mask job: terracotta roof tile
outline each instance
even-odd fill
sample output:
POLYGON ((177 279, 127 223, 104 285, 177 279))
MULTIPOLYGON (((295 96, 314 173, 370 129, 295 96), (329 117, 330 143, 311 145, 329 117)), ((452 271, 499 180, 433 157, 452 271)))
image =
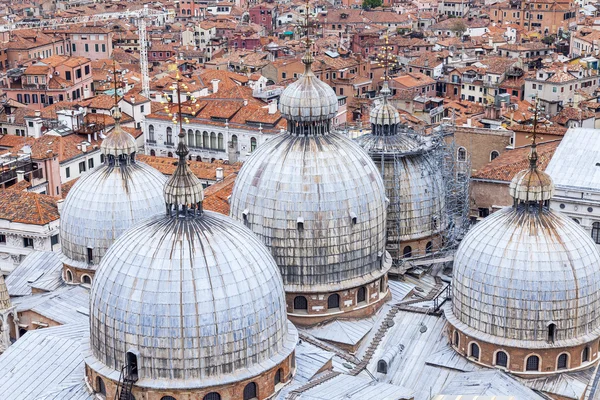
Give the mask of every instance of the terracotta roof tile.
MULTIPOLYGON (((199 179, 216 181, 216 169, 219 167, 223 168, 224 172, 224 176, 228 176, 233 173, 237 173, 241 167, 241 163, 226 164, 221 161, 216 161, 211 163, 196 161, 188 161, 188 164, 191 170, 199 179)), ((166 175, 170 175, 174 173, 176 167, 175 163, 177 159, 166 157, 159 157, 140 154, 136 156, 137 159, 151 166, 166 175)))
POLYGON ((0 218, 8 221, 27 224, 40 225, 44 225, 59 219, 58 209, 56 204, 58 199, 54 197, 37 193, 12 190, 4 190, 0 192, 0 218))
POLYGON ((235 181, 237 177, 237 172, 226 176, 224 180, 208 187, 204 192, 203 208, 207 210, 217 212, 225 215, 229 215, 230 209, 229 199, 232 193, 235 181))

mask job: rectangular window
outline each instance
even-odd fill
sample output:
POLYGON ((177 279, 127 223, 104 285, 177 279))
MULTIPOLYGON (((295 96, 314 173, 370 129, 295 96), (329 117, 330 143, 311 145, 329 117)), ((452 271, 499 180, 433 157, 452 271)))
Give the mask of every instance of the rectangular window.
POLYGON ((95 44, 95 52, 99 52, 99 45, 97 44, 95 44))
POLYGON ((23 103, 23 95, 21 94, 17 94, 17 100, 19 103, 23 103))
POLYGON ((86 42, 84 45, 84 48, 85 52, 89 52, 89 46, 86 42))
POLYGON ((142 106, 141 104, 140 109, 141 113, 143 113, 145 109, 143 104, 142 106))
POLYGON ((84 67, 84 71, 85 75, 89 75, 90 73, 90 67, 91 66, 87 65, 84 67))
POLYGON ((79 163, 79 172, 81 173, 86 171, 86 166, 84 161, 83 161, 79 163))
POLYGON ((57 233, 56 235, 52 235, 51 238, 51 246, 57 245, 59 242, 59 236, 57 233))
POLYGON ((94 160, 95 159, 92 158, 88 159, 88 165, 89 169, 93 169, 94 167, 94 160))
POLYGON ((76 75, 77 80, 78 79, 82 78, 82 73, 80 68, 75 71, 76 75))
POLYGON ((91 248, 87 248, 87 261, 90 265, 92 263, 93 259, 93 249, 91 248))
POLYGON ((65 171, 66 177, 66 178, 70 178, 70 167, 67 167, 65 171))
POLYGON ((24 238, 23 241, 24 247, 27 248, 34 248, 34 243, 32 238, 24 238))
POLYGON ((7 235, 1 234, 0 235, 0 244, 6 244, 7 241, 6 236, 7 235))
POLYGON ((30 102, 30 96, 29 94, 25 94, 24 96, 24 100, 25 104, 29 104, 30 102))
POLYGON ((76 50, 76 45, 74 42, 72 45, 72 52, 75 52, 76 50))
POLYGON ((38 102, 38 95, 36 94, 32 94, 32 103, 37 104, 38 102))
POLYGON ((555 87, 552 88, 553 93, 556 93, 557 92, 557 88, 555 87))
POLYGON ((532 84, 532 89, 537 89, 537 85, 536 84, 532 84))
POLYGON ((106 52, 106 45, 104 44, 102 44, 102 52, 106 52))
POLYGON ((71 80, 71 71, 65 71, 65 79, 69 81, 71 80))

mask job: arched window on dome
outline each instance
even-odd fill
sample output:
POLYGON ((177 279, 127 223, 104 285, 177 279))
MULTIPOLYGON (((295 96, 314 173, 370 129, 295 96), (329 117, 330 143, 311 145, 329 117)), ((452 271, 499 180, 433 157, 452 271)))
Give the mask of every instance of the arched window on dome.
POLYGON ((555 341, 556 333, 556 324, 552 323, 548 325, 548 339, 547 337, 548 342, 552 343, 555 341))
POLYGON ((329 310, 334 309, 339 309, 340 303, 340 298, 338 294, 333 294, 328 297, 328 308, 329 310))
POLYGON ((172 396, 167 395, 167 396, 160 397, 162 398, 159 400, 176 400, 176 398, 172 396))
POLYGON ((490 161, 492 161, 498 157, 499 156, 499 152, 494 150, 490 154, 490 161))
POLYGON ((479 361, 480 353, 480 349, 477 343, 471 343, 470 348, 470 356, 477 361, 479 361))
POLYGON ((156 156, 156 154, 155 150, 151 150, 150 153, 151 156, 156 156))
POLYGON ((173 144, 172 129, 171 127, 167 127, 166 132, 166 141, 168 145, 172 145, 173 144))
POLYGON ((496 354, 496 356, 495 365, 498 366, 504 367, 506 368, 508 364, 508 354, 503 351, 498 351, 496 354))
POLYGON ((215 392, 213 392, 206 394, 203 398, 203 400, 221 400, 221 397, 219 393, 215 392))
POLYGON ((357 303, 362 303, 366 302, 366 288, 364 287, 360 287, 357 292, 357 303))
POLYGON ((224 150, 224 142, 223 135, 222 133, 218 133, 218 149, 220 150, 224 150))
POLYGON ((465 148, 463 147, 459 147, 457 151, 457 160, 460 161, 466 161, 467 157, 467 152, 465 148))
POLYGON ((245 386, 243 393, 243 400, 251 400, 257 398, 257 387, 256 383, 252 382, 251 382, 245 386))
POLYGON ((89 275, 85 274, 83 275, 82 276, 81 281, 83 284, 87 284, 90 285, 91 283, 91 277, 89 275))
POLYGON ((600 244, 600 222, 594 222, 592 226, 592 237, 594 241, 596 244, 600 244))
POLYGON ((151 141, 155 141, 155 129, 153 125, 149 125, 148 128, 148 140, 151 141))
POLYGON ((102 395, 106 396, 106 388, 105 384, 103 380, 99 375, 96 379, 96 392, 102 395))
POLYGON ((281 383, 282 383, 283 371, 281 368, 280 369, 279 368, 275 374, 274 379, 274 385, 276 386, 281 383))
POLYGON ((255 137, 251 137, 250 144, 250 151, 252 152, 256 149, 257 143, 257 141, 255 137))
POLYGON ((66 281, 68 282, 72 282, 73 280, 73 275, 71 271, 69 270, 67 270, 66 273, 66 281))
POLYGON ((138 368, 137 359, 137 355, 131 352, 127 352, 126 355, 127 377, 134 377, 137 379, 138 368))
POLYGON ((559 355, 557 361, 557 369, 559 370, 568 368, 568 355, 567 353, 563 353, 559 355))
POLYGON ((588 362, 590 358, 590 348, 587 346, 583 349, 582 354, 582 362, 588 362))
POLYGON ((388 365, 387 364, 385 360, 379 360, 377 364, 377 372, 385 374, 387 374, 388 365))
POLYGON ((403 256, 404 258, 408 258, 412 257, 412 250, 411 246, 405 246, 403 250, 403 256))
POLYGON ((294 299, 293 307, 294 305, 294 311, 301 311, 306 312, 308 308, 307 300, 306 297, 302 296, 296 296, 294 299))
POLYGON ((458 347, 460 342, 459 334, 458 331, 455 330, 453 334, 453 345, 456 347, 458 347))
POLYGON ((526 365, 526 371, 539 371, 539 357, 535 355, 532 355, 527 358, 526 365))
POLYGON ((426 254, 431 254, 433 250, 433 245, 431 241, 429 242, 427 242, 426 245, 425 250, 426 254))

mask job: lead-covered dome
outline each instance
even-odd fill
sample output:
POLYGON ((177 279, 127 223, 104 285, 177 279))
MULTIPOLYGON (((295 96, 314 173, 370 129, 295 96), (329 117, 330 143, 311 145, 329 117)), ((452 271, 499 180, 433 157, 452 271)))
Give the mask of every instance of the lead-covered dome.
POLYGON ((311 122, 334 118, 339 108, 337 96, 331 87, 316 77, 310 68, 312 61, 312 56, 307 53, 302 60, 306 67, 303 75, 284 90, 279 99, 279 110, 283 118, 289 121, 300 122, 311 122))
POLYGON ((103 165, 83 176, 77 181, 66 197, 61 213, 60 226, 61 246, 64 264, 81 268, 95 268, 116 238, 128 228, 149 217, 164 211, 164 202, 162 190, 166 179, 161 173, 147 165, 135 160, 135 141, 131 135, 120 128, 120 114, 115 114, 115 128, 104 141, 101 150, 105 158, 103 165))
POLYGON ((277 267, 268 251, 247 228, 220 214, 205 212, 201 217, 189 218, 159 216, 134 227, 121 236, 110 249, 98 270, 91 293, 91 348, 93 357, 85 362, 99 371, 106 367, 118 376, 127 351, 138 351, 138 386, 163 388, 196 388, 222 385, 254 376, 281 362, 293 352, 297 336, 294 326, 287 322, 283 287, 277 267))

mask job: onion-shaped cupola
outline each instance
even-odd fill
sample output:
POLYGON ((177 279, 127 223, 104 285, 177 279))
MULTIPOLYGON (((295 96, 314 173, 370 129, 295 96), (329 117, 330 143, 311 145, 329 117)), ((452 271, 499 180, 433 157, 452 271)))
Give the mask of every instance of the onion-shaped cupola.
POLYGON ((200 398, 227 398, 233 392, 255 397, 271 397, 282 385, 273 386, 273 382, 289 382, 295 370, 294 350, 298 335, 296 330, 286 317, 284 289, 276 263, 268 250, 249 229, 223 215, 202 210, 203 192, 201 183, 190 170, 186 161, 188 152, 182 128, 179 135, 177 170, 163 187, 166 212, 132 227, 115 242, 100 265, 91 293, 91 335, 89 351, 85 358, 89 383, 101 380, 106 387, 117 387, 120 379, 129 379, 132 383, 128 394, 140 399, 149 396, 167 397, 173 393, 200 398))
MULTIPOLYGON (((115 127, 101 143, 101 153, 104 158, 103 164, 79 178, 66 197, 61 213, 60 224, 60 233, 62 257, 64 267, 63 277, 67 283, 79 283, 90 284, 94 276, 97 267, 110 246, 125 230, 139 222, 164 210, 162 188, 166 179, 159 171, 135 159, 137 148, 134 137, 121 128, 121 112, 115 107, 114 113, 115 127)), ((88 160, 88 167, 94 165, 88 160)))
POLYGON ((230 202, 230 215, 250 228, 270 249, 281 271, 286 291, 288 317, 295 323, 308 325, 342 316, 362 316, 371 314, 383 304, 388 295, 386 275, 392 263, 385 251, 386 198, 383 183, 376 167, 365 152, 354 142, 333 129, 332 121, 338 110, 337 97, 331 88, 315 76, 311 68, 312 56, 308 50, 304 57, 305 73, 282 92, 279 105, 281 113, 288 121, 288 131, 261 144, 243 166, 237 178, 230 202))
POLYGON ((451 342, 459 352, 482 364, 502 366, 516 373, 530 374, 555 373, 559 370, 583 368, 596 362, 598 354, 594 350, 600 335, 600 315, 597 311, 600 304, 600 255, 593 241, 581 226, 566 216, 549 208, 549 202, 554 190, 551 177, 539 169, 534 133, 528 168, 516 174, 510 185, 510 192, 515 204, 494 213, 480 222, 467 233, 458 248, 454 260, 452 304, 446 307, 451 342))
POLYGON ((391 93, 387 80, 386 79, 380 92, 382 99, 379 105, 375 106, 371 112, 370 117, 370 121, 372 129, 372 134, 379 136, 396 135, 398 132, 398 127, 400 124, 400 117, 398 112, 394 106, 388 102, 388 97, 391 93))

